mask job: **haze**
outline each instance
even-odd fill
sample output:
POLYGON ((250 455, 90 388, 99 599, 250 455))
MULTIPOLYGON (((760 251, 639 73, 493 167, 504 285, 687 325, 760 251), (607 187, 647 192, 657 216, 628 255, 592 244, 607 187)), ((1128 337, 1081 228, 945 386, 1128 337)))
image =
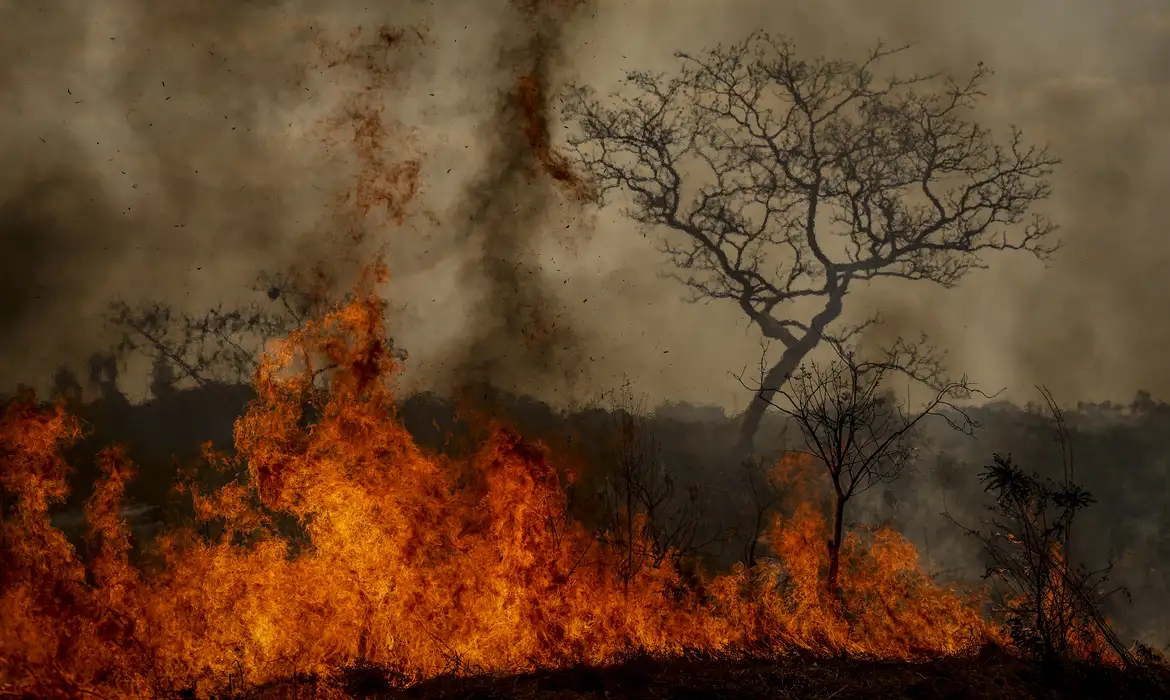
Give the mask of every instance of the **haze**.
POLYGON ((995 128, 1015 123, 1063 158, 1048 211, 1061 225, 1065 247, 1048 269, 1026 257, 996 259, 952 293, 919 284, 879 285, 853 292, 852 313, 881 310, 890 324, 883 334, 928 332, 950 355, 951 367, 1014 399, 1032 399, 1035 384, 1046 384, 1061 401, 1128 399, 1139 389, 1170 395, 1170 370, 1162 359, 1170 331, 1163 314, 1170 243, 1163 234, 1170 202, 1163 192, 1170 169, 1170 12, 1162 2, 1077 0, 828 2, 601 0, 548 10, 536 22, 505 0, 382 3, 324 2, 29 2, 13 1, 0 11, 0 143, 7 160, 0 178, 0 329, 5 341, 0 383, 41 382, 60 365, 78 365, 109 341, 100 314, 113 299, 165 301, 193 311, 246 298, 256 271, 335 257, 338 195, 363 164, 323 126, 365 84, 356 72, 328 67, 319 50, 323 39, 340 40, 356 25, 401 27, 403 40, 387 49, 388 73, 373 88, 393 133, 387 159, 419 158, 422 188, 403 224, 367 217, 364 250, 386 246, 397 341, 412 354, 407 379, 416 387, 450 388, 474 365, 491 381, 547 399, 581 402, 628 376, 655 401, 674 399, 743 409, 749 396, 730 375, 759 359, 759 338, 730 304, 686 305, 681 286, 663 278, 656 247, 614 209, 585 210, 549 183, 531 184, 499 163, 512 148, 499 106, 518 75, 538 61, 552 92, 570 80, 612 90, 627 69, 670 70, 675 50, 698 51, 760 29, 793 37, 804 54, 855 55, 877 40, 914 43, 909 68, 965 72, 981 60, 996 70, 982 116, 995 128), (507 311, 518 304, 540 307, 542 320, 556 327, 535 356, 507 311))

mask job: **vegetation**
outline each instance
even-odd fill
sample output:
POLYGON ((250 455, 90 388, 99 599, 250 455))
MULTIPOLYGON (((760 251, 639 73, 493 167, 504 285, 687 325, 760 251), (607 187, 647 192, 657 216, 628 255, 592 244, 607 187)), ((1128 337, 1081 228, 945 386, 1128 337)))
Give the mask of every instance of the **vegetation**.
MULTIPOLYGON (((628 382, 600 406, 568 415, 517 397, 493 396, 490 416, 431 396, 396 396, 392 379, 405 357, 386 332, 377 264, 343 300, 321 274, 262 276, 255 304, 189 316, 162 304, 110 309, 123 342, 91 363, 90 382, 103 396, 88 402, 76 377, 58 376, 59 404, 40 404, 26 391, 4 403, 0 421, 0 610, 9 626, 0 638, 0 695, 282 697, 307 691, 326 696, 584 696, 643 693, 653 696, 999 697, 1157 696, 1169 690, 1165 660, 1149 646, 1127 644, 1107 620, 1113 564, 1092 570, 1081 518, 1094 500, 1073 471, 1074 430, 1046 392, 1047 412, 965 404, 980 393, 964 378, 951 380, 927 341, 897 341, 867 360, 853 347, 878 316, 843 325, 844 299, 859 285, 889 277, 954 286, 992 250, 1052 254, 1055 226, 1030 210, 1045 197, 1055 159, 1014 131, 1004 143, 969 118, 988 72, 981 64, 969 79, 876 74, 899 51, 877 46, 862 62, 799 59, 791 42, 757 33, 742 43, 681 59, 676 77, 630 73, 634 95, 610 107, 582 88, 567 103, 577 164, 603 192, 633 194, 633 219, 669 232, 664 249, 696 299, 731 299, 783 354, 762 366, 749 411, 733 420, 700 420, 648 410, 628 382), (898 510, 935 459, 934 484, 971 501, 977 479, 991 499, 981 524, 963 527, 987 561, 992 597, 938 576, 921 563, 898 510), (977 475, 947 445, 1008 414, 1016 426, 1056 425, 1060 475, 1028 474, 1005 452, 977 475), (118 363, 133 353, 153 360, 152 402, 136 408, 118 392, 118 363), (213 431, 159 437, 159 427, 201 428, 188 402, 224 389, 205 407, 220 420, 213 431), (895 374, 929 387, 925 402, 888 390, 895 374), (130 423, 156 440, 153 452, 117 431, 130 423), (131 515, 162 511, 180 516, 142 529, 131 515), (822 344, 837 352, 829 364, 810 360, 822 344), (893 513, 884 519, 872 516, 877 492, 893 513), (67 506, 84 516, 62 526, 67 506), (134 512, 127 493, 149 504, 134 512)), ((1164 420, 1170 411, 1140 393, 1124 421, 1164 420)), ((1165 537, 1145 550, 1165 553, 1165 537)))

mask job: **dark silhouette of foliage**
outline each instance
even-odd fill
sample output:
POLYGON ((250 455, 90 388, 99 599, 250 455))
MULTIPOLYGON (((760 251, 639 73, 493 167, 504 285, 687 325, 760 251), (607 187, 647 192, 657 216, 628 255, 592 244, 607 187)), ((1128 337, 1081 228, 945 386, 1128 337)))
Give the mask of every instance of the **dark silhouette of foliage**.
POLYGON ((647 565, 658 566, 670 556, 677 563, 693 561, 704 550, 722 538, 723 528, 710 520, 697 484, 680 485, 663 451, 649 412, 638 397, 629 380, 609 395, 609 425, 602 436, 607 448, 601 498, 600 535, 623 555, 621 574, 628 581, 647 565))
POLYGON ((1096 502, 1093 496, 1075 480, 1074 464, 1065 417, 1047 390, 1041 390, 1056 429, 1055 438, 1064 468, 1061 480, 1026 472, 1008 455, 997 454, 980 475, 981 482, 994 499, 982 528, 963 528, 966 532, 980 541, 991 562, 985 575, 997 584, 995 612, 1004 617, 1017 647, 1024 653, 1047 662, 1098 657, 1110 651, 1127 664, 1135 660, 1100 614, 1103 602, 1122 588, 1106 589, 1113 566, 1112 562, 1095 570, 1070 560, 1074 555, 1074 524, 1079 514, 1096 502))

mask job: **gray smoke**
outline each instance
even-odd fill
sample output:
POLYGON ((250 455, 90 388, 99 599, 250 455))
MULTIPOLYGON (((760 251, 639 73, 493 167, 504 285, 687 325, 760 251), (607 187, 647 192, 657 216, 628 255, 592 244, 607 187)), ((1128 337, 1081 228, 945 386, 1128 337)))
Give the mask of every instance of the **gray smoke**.
MULTIPOLYGON (((78 365, 109 342, 101 314, 114 299, 165 302, 191 312, 244 299, 257 272, 384 249, 391 268, 394 336, 411 354, 407 377, 412 387, 450 389, 482 381, 564 403, 588 397, 629 375, 652 402, 672 399, 744 408, 748 395, 729 374, 758 361, 758 336, 729 304, 687 305, 654 245, 616 210, 590 211, 550 150, 562 126, 544 122, 562 84, 571 80, 609 91, 628 69, 671 70, 674 50, 698 51, 760 29, 791 36, 806 54, 858 55, 878 39, 916 44, 903 66, 921 72, 970 70, 981 60, 996 70, 982 116, 997 129, 1016 123, 1063 158, 1048 213, 1061 224, 1066 245, 1049 268, 1007 255, 951 293, 918 284, 874 285, 849 299, 851 314, 883 313, 891 335, 927 332, 950 353, 951 367, 1016 400, 1033 400, 1032 385, 1045 383, 1061 401, 1131 397, 1138 388, 1170 395, 1170 325, 1161 319, 1168 288, 1170 199, 1161 191, 1170 174, 1170 12, 1154 0, 989 0, 828 0, 819 3, 523 0, 356 2, 198 0, 89 2, 10 0, 0 11, 0 140, 5 166, 0 173, 0 385, 46 381, 59 365, 78 365), (362 233, 363 248, 339 250, 339 233, 362 233)), ((963 482, 948 493, 977 490, 971 475, 993 450, 1009 449, 1010 430, 997 428, 954 452, 964 463, 927 466, 888 501, 870 503, 873 516, 895 513, 934 562, 971 562, 971 550, 937 519, 950 478, 963 482)), ((1135 503, 1101 502, 1102 519, 1132 512, 1138 531, 1165 496, 1165 464, 1136 451, 1128 472, 1135 481, 1135 503)), ((718 471, 694 456, 684 467, 700 482, 718 471)), ((949 506, 960 515, 979 517, 975 498, 949 506)), ((1100 533, 1094 552, 1109 552, 1117 535, 1100 533)))
POLYGON ((322 138, 330 119, 359 91, 376 92, 384 124, 397 130, 384 146, 386 162, 419 155, 422 188, 404 225, 369 221, 372 244, 385 247, 392 270, 396 333, 412 352, 411 375, 419 387, 457 384, 470 378, 573 398, 632 375, 651 396, 743 406, 742 388, 727 374, 756 362, 758 339, 730 305, 684 305, 655 248, 616 211, 589 212, 543 167, 516 91, 521 77, 533 79, 550 102, 567 79, 612 88, 626 69, 670 69, 673 50, 698 50, 760 28, 793 36, 808 55, 857 53, 877 39, 916 42, 908 68, 963 71, 982 60, 997 70, 983 116, 995 127, 1016 122, 1064 158, 1050 212, 1062 225, 1066 247, 1050 268, 1007 256, 951 294, 918 285, 875 285, 850 299, 854 314, 882 310, 893 333, 929 332, 950 351, 953 367, 1018 398, 1037 382, 1068 399, 1129 396, 1140 387, 1165 395, 1170 379, 1158 358, 1169 331, 1155 321, 1163 296, 1165 198, 1159 192, 1169 142, 1164 122, 1168 22, 1153 3, 935 2, 781 4, 742 0, 725 7, 658 2, 404 2, 369 9, 357 3, 268 2, 86 3, 60 2, 14 3, 3 11, 1 82, 10 105, 1 115, 7 168, 0 177, 0 230, 5 248, 1 322, 8 348, 0 382, 36 380, 105 343, 99 315, 111 298, 160 299, 196 310, 245 292, 256 271, 329 256, 338 197, 363 165, 350 144, 322 138), (384 48, 386 71, 377 82, 323 58, 322 45, 382 25, 396 28, 403 39, 384 48))
POLYGON ((465 263, 468 278, 483 277, 479 301, 474 311, 466 345, 455 353, 450 381, 474 384, 490 383, 532 392, 543 385, 544 394, 565 394, 580 377, 585 339, 543 269, 541 254, 545 239, 568 238, 578 233, 579 223, 565 216, 560 206, 575 184, 572 173, 560 168, 548 146, 550 141, 547 92, 559 66, 565 61, 561 46, 565 29, 587 3, 559 0, 525 0, 511 3, 518 21, 501 36, 496 68, 497 94, 485 111, 474 138, 484 153, 484 165, 466 189, 453 226, 467 230, 474 254, 465 263), (557 177, 569 188, 557 189, 557 177))
POLYGON ((5 343, 0 382, 37 381, 58 364, 77 364, 105 343, 102 314, 112 299, 157 300, 197 309, 244 292, 259 267, 281 268, 320 247, 309 237, 324 214, 335 175, 310 178, 318 155, 297 150, 296 130, 313 121, 314 103, 324 100, 307 71, 317 54, 310 18, 293 22, 288 8, 275 3, 190 2, 166 3, 131 2, 94 4, 64 1, 11 3, 0 14, 0 82, 8 106, 0 116, 0 144, 6 157, 0 180, 0 228, 5 292, 0 322, 5 343))

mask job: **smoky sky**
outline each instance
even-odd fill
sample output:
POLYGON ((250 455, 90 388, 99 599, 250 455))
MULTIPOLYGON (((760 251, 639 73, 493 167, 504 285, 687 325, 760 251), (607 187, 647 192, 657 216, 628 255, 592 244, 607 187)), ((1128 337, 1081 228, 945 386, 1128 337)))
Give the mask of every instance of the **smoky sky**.
MULTIPOLYGON (((978 117, 1001 134, 1016 123, 1033 142, 1047 143, 1064 162, 1053 179, 1055 194, 1043 209, 1059 223, 1065 247, 1047 268, 1024 255, 989 258, 990 269, 971 275, 959 289, 950 292, 921 284, 878 284, 854 291, 846 310, 857 318, 879 310, 889 323, 883 333, 913 335, 926 330, 948 351, 951 366, 991 390, 1007 388, 1010 398, 1034 398, 1033 384, 1047 384, 1061 400, 1129 398, 1142 387, 1163 395, 1169 388, 1160 356, 1167 328, 1159 319, 1163 297, 1165 199, 1159 195, 1166 178, 1166 139, 1167 19, 1157 3, 1021 2, 907 2, 872 3, 842 1, 819 3, 732 2, 715 10, 693 3, 601 3, 595 23, 581 34, 575 67, 580 80, 605 90, 614 87, 622 69, 646 68, 669 71, 675 64, 669 52, 736 40, 758 28, 791 36, 802 53, 856 57, 879 38, 893 44, 913 43, 899 70, 969 72, 981 61, 995 70, 978 117)), ((756 334, 733 320, 734 304, 712 304, 668 314, 671 286, 648 281, 635 263, 608 274, 607 284, 625 287, 624 298, 638 300, 622 315, 617 301, 604 313, 630 319, 625 327, 671 352, 666 356, 645 352, 647 371, 636 374, 667 389, 721 392, 726 403, 745 407, 725 372, 754 364, 759 351, 756 334)), ((655 257, 652 244, 636 245, 632 227, 614 222, 606 235, 629 245, 627 257, 649 267, 655 257)))
MULTIPOLYGON (((578 400, 630 376, 654 399, 685 399, 743 408, 748 397, 729 374, 757 361, 758 337, 728 304, 686 305, 680 287, 667 279, 655 244, 614 209, 590 210, 544 172, 528 131, 532 118, 517 101, 518 80, 533 78, 548 104, 569 80, 611 90, 627 69, 670 70, 675 50, 698 51, 760 29, 787 35, 807 54, 855 55, 877 40, 916 43, 906 60, 916 69, 963 72, 982 60, 995 70, 981 116, 999 131, 1014 123, 1063 158, 1046 211, 1060 224, 1065 247, 1048 267, 1006 255, 950 293, 920 285, 878 285, 853 292, 848 313, 883 312, 892 334, 928 331, 950 354, 951 364, 984 384, 1026 397, 1034 384, 1047 384, 1061 400, 1127 398, 1140 388, 1170 394, 1170 375, 1160 357, 1170 335, 1161 313, 1166 292, 1166 182, 1170 130, 1165 125, 1170 17, 1155 1, 898 2, 630 2, 410 1, 379 4, 209 1, 84 3, 10 2, 0 13, 0 141, 5 157, 0 182, 2 382, 36 381, 63 363, 77 363, 105 341, 100 314, 114 298, 162 300, 192 310, 244 297, 255 273, 329 255, 335 204, 361 164, 344 139, 325 138, 321 127, 360 90, 378 102, 381 120, 396 136, 384 142, 387 161, 418 155, 421 186, 404 223, 368 219, 370 245, 387 251, 394 333, 411 354, 408 376, 419 387, 486 379, 551 398, 578 400), (402 39, 384 46, 386 71, 374 81, 327 65, 321 46, 382 25, 396 27, 402 39)), ((553 141, 563 128, 549 117, 553 141)))
POLYGON ((0 318, 4 340, 3 382, 33 381, 51 365, 75 363, 103 343, 102 313, 112 299, 160 300, 181 305, 207 305, 244 287, 258 265, 279 266, 304 252, 302 237, 318 214, 308 205, 315 193, 293 173, 311 167, 285 144, 278 124, 306 100, 306 55, 288 52, 299 42, 309 49, 308 30, 276 15, 276 4, 215 2, 135 3, 20 2, 7 5, 0 23, 0 82, 6 94, 1 141, 5 156, 0 182, 0 225, 5 293, 0 318))

